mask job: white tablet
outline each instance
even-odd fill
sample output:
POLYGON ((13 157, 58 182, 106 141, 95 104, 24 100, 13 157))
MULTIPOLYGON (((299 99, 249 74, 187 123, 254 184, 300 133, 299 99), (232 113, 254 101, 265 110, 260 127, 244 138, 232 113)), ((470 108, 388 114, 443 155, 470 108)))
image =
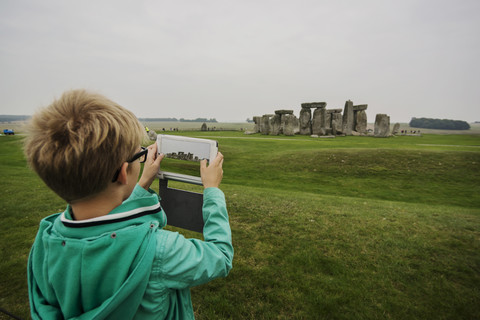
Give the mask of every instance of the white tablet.
MULTIPOLYGON (((171 135, 157 135, 157 150, 158 154, 163 153, 166 158, 170 158, 180 160, 193 161, 198 162, 204 159, 210 161, 215 158, 218 152, 218 142, 214 140, 171 135)), ((166 172, 159 171, 159 177, 165 178, 198 184, 201 184, 201 178, 166 172), (191 182, 188 177, 194 178, 191 182)))

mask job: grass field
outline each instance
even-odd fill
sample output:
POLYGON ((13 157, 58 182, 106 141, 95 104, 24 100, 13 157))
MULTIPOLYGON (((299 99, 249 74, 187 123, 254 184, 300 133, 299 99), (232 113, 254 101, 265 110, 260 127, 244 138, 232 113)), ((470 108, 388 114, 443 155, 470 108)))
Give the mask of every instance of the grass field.
MULTIPOLYGON (((251 135, 246 136, 240 132, 213 132, 182 131, 178 134, 216 139, 225 158, 222 188, 226 194, 235 250, 234 267, 228 277, 191 289, 197 319, 474 319, 480 318, 480 135, 439 135, 427 134, 421 137, 403 136, 385 139, 366 137, 339 137, 332 139, 251 135)), ((0 176, 4 185, 1 195, 0 228, 0 307, 27 319, 29 313, 26 283, 26 262, 40 219, 64 208, 64 203, 44 186, 40 180, 27 168, 21 150, 22 137, 0 137, 0 176)), ((171 170, 193 173, 199 165, 165 162, 171 170)), ((199 187, 178 184, 180 188, 195 190, 199 187)), ((195 233, 181 231, 189 237, 202 237, 195 233)))

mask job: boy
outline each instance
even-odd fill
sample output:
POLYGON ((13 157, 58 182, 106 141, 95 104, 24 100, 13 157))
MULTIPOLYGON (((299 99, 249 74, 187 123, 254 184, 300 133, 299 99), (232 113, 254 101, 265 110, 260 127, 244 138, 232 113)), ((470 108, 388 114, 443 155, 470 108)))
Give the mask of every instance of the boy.
POLYGON ((149 188, 159 169, 163 155, 157 156, 156 143, 145 149, 140 147, 144 135, 142 126, 131 112, 102 96, 81 90, 74 90, 63 94, 61 98, 33 116, 25 146, 25 154, 29 164, 50 188, 68 203, 66 210, 43 219, 29 257, 28 270, 29 297, 32 319, 194 319, 189 288, 226 275, 232 267, 233 249, 224 195, 218 187, 223 177, 223 156, 220 152, 207 168, 206 160, 201 162, 200 168, 204 191, 203 215, 204 221, 204 241, 185 238, 180 234, 161 229, 166 225, 166 217, 159 203, 158 195, 149 188), (137 184, 141 162, 145 162, 143 172, 137 184))

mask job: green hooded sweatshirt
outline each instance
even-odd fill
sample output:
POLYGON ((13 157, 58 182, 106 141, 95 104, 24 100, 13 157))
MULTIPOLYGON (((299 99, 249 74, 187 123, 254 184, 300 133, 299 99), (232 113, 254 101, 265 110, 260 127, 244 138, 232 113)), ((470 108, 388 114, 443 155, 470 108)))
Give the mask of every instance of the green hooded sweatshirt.
POLYGON ((166 217, 160 205, 158 195, 137 185, 129 198, 107 215, 91 219, 78 221, 72 219, 71 209, 68 205, 64 212, 47 217, 41 221, 38 233, 30 253, 28 268, 28 280, 32 319, 194 319, 189 288, 209 281, 218 277, 226 276, 232 267, 233 253, 231 234, 223 192, 217 188, 204 189, 203 217, 204 221, 204 241, 184 238, 181 234, 161 229, 166 225, 166 217))

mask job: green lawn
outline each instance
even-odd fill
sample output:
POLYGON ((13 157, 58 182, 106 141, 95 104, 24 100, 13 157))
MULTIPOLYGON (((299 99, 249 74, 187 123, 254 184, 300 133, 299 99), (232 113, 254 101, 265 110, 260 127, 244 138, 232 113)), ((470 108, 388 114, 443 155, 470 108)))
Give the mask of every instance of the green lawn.
MULTIPOLYGON (((222 188, 226 194, 235 248, 234 267, 228 277, 192 289, 193 304, 198 319, 290 319, 321 318, 348 319, 411 319, 480 319, 480 172, 480 135, 425 135, 421 137, 402 136, 393 138, 352 137, 322 138, 245 135, 238 132, 188 132, 179 134, 216 139, 225 158, 222 188)), ((0 174, 4 189, 0 196, 0 249, 3 257, 0 263, 0 307, 27 319, 29 313, 25 271, 28 254, 41 218, 64 208, 63 202, 43 186, 42 182, 27 168, 21 153, 21 137, 0 137, 0 174)), ((170 169, 192 174, 198 165, 171 162, 166 164, 170 169)), ((199 187, 179 184, 178 187, 195 190, 199 187)), ((185 232, 188 236, 199 237, 196 233, 185 232)))

